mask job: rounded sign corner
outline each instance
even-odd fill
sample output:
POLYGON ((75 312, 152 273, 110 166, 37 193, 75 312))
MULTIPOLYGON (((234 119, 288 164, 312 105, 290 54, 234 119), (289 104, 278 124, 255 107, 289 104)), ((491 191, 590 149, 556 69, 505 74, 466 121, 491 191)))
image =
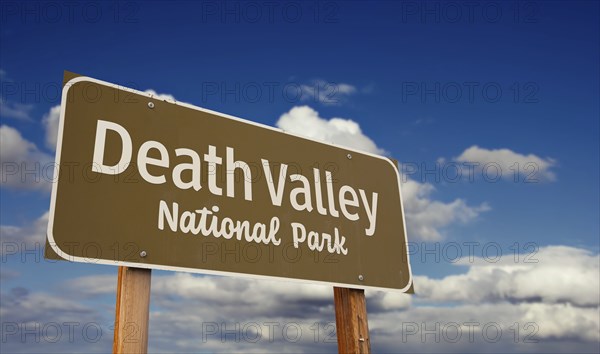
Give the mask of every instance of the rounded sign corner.
POLYGON ((49 228, 47 231, 47 240, 48 244, 53 251, 54 251, 56 255, 65 260, 70 261, 78 257, 71 255, 63 251, 58 245, 55 241, 54 238, 52 231, 49 228))
POLYGON ((413 286, 413 278, 412 271, 409 271, 409 279, 405 287, 399 290, 403 293, 411 293, 410 291, 413 286))
POLYGON ((63 84, 63 93, 68 92, 69 88, 70 88, 75 84, 79 82, 87 81, 88 82, 93 82, 97 81, 92 78, 85 76, 79 76, 71 79, 63 84))

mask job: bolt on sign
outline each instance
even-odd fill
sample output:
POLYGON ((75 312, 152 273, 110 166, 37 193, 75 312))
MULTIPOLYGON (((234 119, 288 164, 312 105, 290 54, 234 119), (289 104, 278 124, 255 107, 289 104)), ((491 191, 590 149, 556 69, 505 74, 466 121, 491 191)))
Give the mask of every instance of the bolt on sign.
POLYGON ((412 282, 397 166, 390 159, 301 137, 278 129, 182 103, 164 100, 146 93, 71 73, 72 78, 64 84, 56 158, 58 180, 53 186, 48 229, 47 258, 57 257, 71 261, 211 274, 284 278, 354 288, 372 288, 410 291, 412 282))

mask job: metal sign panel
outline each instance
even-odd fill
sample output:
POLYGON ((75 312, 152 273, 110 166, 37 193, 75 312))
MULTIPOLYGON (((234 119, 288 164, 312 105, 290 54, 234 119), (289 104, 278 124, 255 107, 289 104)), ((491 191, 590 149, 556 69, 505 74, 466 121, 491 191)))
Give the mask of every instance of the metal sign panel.
POLYGON ((48 244, 59 257, 72 261, 225 275, 232 274, 292 279, 355 288, 410 290, 412 282, 397 166, 387 158, 308 139, 270 127, 182 103, 165 101, 145 93, 86 77, 75 77, 64 85, 56 156, 58 179, 53 186, 48 231, 48 244))

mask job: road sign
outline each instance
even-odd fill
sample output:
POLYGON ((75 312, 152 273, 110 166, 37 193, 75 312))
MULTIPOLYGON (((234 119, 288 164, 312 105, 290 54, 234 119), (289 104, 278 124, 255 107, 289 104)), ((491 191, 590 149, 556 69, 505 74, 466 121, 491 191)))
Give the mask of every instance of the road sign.
POLYGON ((408 291, 412 283, 397 167, 388 158, 308 139, 267 126, 182 103, 167 101, 145 93, 86 77, 75 77, 64 85, 56 157, 58 181, 53 185, 47 243, 58 256, 71 261, 227 275, 231 274, 292 279, 355 288, 380 288, 408 291))

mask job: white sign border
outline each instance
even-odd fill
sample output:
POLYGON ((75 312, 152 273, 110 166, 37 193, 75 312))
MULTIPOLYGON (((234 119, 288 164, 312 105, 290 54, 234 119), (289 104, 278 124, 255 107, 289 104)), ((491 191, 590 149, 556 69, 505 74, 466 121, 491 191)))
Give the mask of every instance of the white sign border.
POLYGON ((72 256, 60 249, 54 240, 53 231, 55 208, 58 185, 58 178, 60 171, 60 164, 66 104, 70 87, 79 82, 88 82, 123 90, 156 100, 161 100, 148 93, 84 76, 80 76, 70 80, 64 84, 61 101, 61 107, 55 161, 55 176, 52 189, 47 232, 47 241, 56 254, 67 261, 95 264, 125 266, 130 267, 202 274, 224 276, 235 276, 253 279, 281 280, 312 284, 328 285, 338 287, 391 291, 404 293, 412 286, 413 280, 408 243, 402 198, 399 169, 388 158, 362 151, 321 141, 311 139, 270 126, 184 103, 167 100, 162 100, 169 103, 243 123, 256 126, 310 141, 342 149, 384 160, 391 165, 397 176, 401 210, 407 251, 406 257, 409 273, 409 281, 403 289, 369 286, 357 284, 347 284, 323 281, 243 273, 230 272, 170 266, 148 263, 140 263, 72 256))

